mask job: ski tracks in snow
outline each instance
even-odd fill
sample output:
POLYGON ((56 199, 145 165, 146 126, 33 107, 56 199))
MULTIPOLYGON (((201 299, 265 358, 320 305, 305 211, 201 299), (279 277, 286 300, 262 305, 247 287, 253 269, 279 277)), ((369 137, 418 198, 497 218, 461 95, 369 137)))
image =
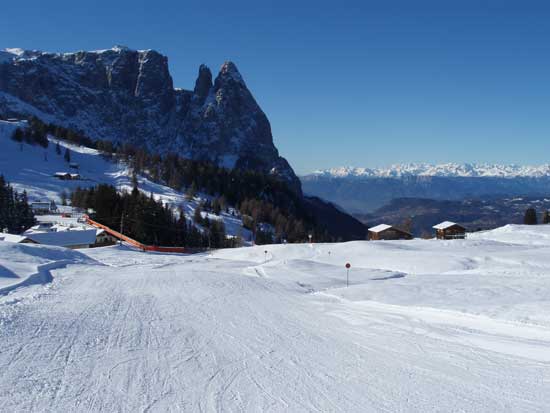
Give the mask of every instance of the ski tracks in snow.
MULTIPOLYGON (((543 411, 550 404, 548 362, 543 356, 536 357, 533 348, 541 349, 550 342, 545 329, 508 324, 447 312, 368 302, 352 302, 332 295, 325 284, 341 285, 342 280, 332 277, 317 281, 309 276, 324 267, 316 263, 311 274, 305 261, 272 260, 255 266, 249 261, 232 261, 206 256, 184 257, 126 252, 120 263, 112 255, 105 258, 112 266, 76 266, 54 271, 53 292, 28 303, 0 331, 0 411, 187 411, 191 412, 290 411, 356 412, 377 411, 543 411), (302 281, 320 286, 324 292, 308 294, 296 284, 302 281)), ((96 259, 111 251, 92 251, 96 259)), ((319 254, 313 249, 305 259, 319 254)), ((371 280, 374 274, 365 274, 365 279, 371 280)), ((389 273, 378 271, 375 277, 389 273)))

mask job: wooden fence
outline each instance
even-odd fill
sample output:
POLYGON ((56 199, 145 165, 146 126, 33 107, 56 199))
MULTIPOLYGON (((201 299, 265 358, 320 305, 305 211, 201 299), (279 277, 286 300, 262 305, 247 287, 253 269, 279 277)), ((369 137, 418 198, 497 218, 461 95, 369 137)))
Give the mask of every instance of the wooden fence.
POLYGON ((107 226, 90 219, 88 215, 84 215, 87 224, 104 230, 109 234, 120 240, 124 241, 131 245, 144 251, 158 252, 173 253, 182 253, 189 252, 183 247, 168 247, 152 245, 146 245, 139 242, 119 232, 114 230, 107 226))

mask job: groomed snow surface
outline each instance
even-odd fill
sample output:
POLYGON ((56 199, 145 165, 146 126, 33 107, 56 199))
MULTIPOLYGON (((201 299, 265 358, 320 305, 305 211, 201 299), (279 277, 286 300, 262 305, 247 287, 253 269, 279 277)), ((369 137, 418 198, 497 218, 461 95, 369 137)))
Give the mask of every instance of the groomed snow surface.
POLYGON ((10 272, 32 272, 37 262, 64 260, 64 267, 48 271, 54 280, 45 284, 20 287, 0 297, 0 411, 163 411, 392 412, 505 412, 544 412, 550 407, 550 226, 510 226, 461 240, 446 241, 428 240, 365 242, 311 245, 277 245, 225 250, 192 256, 144 253, 119 246, 61 253, 59 248, 0 243, 1 265, 7 268, 10 262, 28 263, 27 267, 13 264, 10 272), (350 286, 346 288, 345 262, 351 262, 350 286))

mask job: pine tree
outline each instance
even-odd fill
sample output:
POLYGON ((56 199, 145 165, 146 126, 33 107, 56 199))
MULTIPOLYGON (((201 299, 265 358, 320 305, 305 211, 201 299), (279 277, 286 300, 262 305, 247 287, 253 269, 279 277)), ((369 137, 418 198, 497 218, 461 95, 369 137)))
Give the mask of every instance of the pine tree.
POLYGON ((210 244, 212 248, 222 248, 226 246, 226 236, 225 227, 222 221, 212 220, 210 227, 210 244))
POLYGON ((17 142, 23 142, 24 138, 24 134, 22 129, 20 128, 16 128, 12 136, 12 139, 17 142))
POLYGON ((67 163, 69 163, 71 162, 71 156, 69 148, 67 148, 65 149, 64 158, 67 163))
POLYGON ((59 142, 58 140, 55 147, 55 151, 57 155, 61 155, 61 147, 59 143, 59 142))
POLYGON ((179 216, 175 224, 176 232, 176 245, 186 245, 188 241, 188 226, 183 209, 180 208, 179 212, 179 216))
POLYGON ((18 207, 20 214, 21 220, 19 224, 21 229, 19 230, 22 232, 34 225, 36 221, 33 213, 28 203, 28 199, 27 192, 23 190, 18 207))
POLYGON ((8 204, 8 193, 6 183, 3 176, 0 174, 0 231, 5 229, 9 218, 8 209, 7 210, 8 204))
POLYGON ((188 189, 185 196, 187 201, 189 201, 193 200, 197 192, 197 188, 195 182, 193 181, 191 185, 188 189))
POLYGON ((202 224, 203 222, 202 214, 202 210, 201 206, 197 206, 194 211, 193 221, 197 224, 202 224))
POLYGON ((137 189, 138 187, 138 182, 137 175, 135 170, 133 170, 132 175, 132 187, 133 189, 137 189))
POLYGON ((543 214, 542 221, 543 224, 550 224, 550 211, 546 210, 543 214))
POLYGON ((273 235, 271 231, 263 230, 258 228, 256 232, 255 243, 258 245, 270 244, 273 243, 273 235))
POLYGON ((68 196, 66 191, 64 190, 63 189, 60 196, 62 205, 65 206, 67 205, 67 200, 68 196))
POLYGON ((212 203, 212 210, 216 215, 220 215, 222 208, 221 203, 219 198, 215 198, 212 203))
POLYGON ((17 193, 5 180, 1 175, 0 178, 0 231, 8 230, 11 233, 20 233, 34 225, 35 221, 34 215, 28 203, 27 193, 25 191, 21 194, 17 193))
POLYGON ((525 213, 524 220, 524 224, 527 225, 537 225, 537 217, 536 210, 533 208, 528 208, 525 213))

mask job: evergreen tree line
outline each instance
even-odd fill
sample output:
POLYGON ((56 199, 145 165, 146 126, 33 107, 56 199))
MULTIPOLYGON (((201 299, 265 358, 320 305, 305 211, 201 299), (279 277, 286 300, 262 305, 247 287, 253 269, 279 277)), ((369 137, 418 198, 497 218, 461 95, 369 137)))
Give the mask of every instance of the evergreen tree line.
POLYGON ((171 208, 154 199, 152 195, 148 196, 140 192, 136 187, 130 192, 118 193, 115 187, 105 184, 90 188, 77 188, 71 195, 72 206, 93 209, 92 219, 110 227, 144 244, 150 245, 173 246, 181 246, 197 248, 220 248, 229 246, 225 234, 225 228, 222 222, 210 222, 202 231, 196 228, 192 223, 187 221, 182 210, 178 215, 174 214, 171 208))
POLYGON ((0 175, 0 232, 6 230, 10 233, 19 234, 34 225, 36 221, 33 212, 29 205, 26 192, 19 193, 16 191, 7 183, 2 175, 0 175))
POLYGON ((285 240, 289 242, 302 242, 307 240, 309 233, 315 232, 315 239, 324 238, 319 235, 319 231, 308 231, 305 226, 304 222, 286 214, 272 204, 268 202, 257 199, 246 199, 238 206, 242 215, 243 225, 255 233, 256 244, 279 243, 285 240), (259 228, 259 223, 269 223, 273 228, 274 233, 270 234, 269 231, 263 230, 259 228))
MULTIPOLYGON (((125 162, 137 173, 147 176, 153 181, 170 187, 179 191, 186 191, 188 199, 192 199, 198 191, 215 196, 212 206, 214 212, 223 210, 220 205, 234 205, 241 214, 245 215, 245 225, 253 232, 257 242, 278 242, 284 239, 290 242, 302 242, 308 240, 308 235, 312 234, 317 241, 336 241, 334 237, 330 236, 327 231, 319 226, 299 195, 290 189, 286 183, 277 178, 264 173, 248 170, 223 168, 209 161, 192 160, 183 158, 176 154, 150 154, 146 150, 127 144, 117 144, 110 141, 90 139, 82 133, 52 124, 45 124, 35 117, 29 120, 30 129, 39 134, 50 134, 60 139, 99 150, 105 158, 125 162), (270 224, 275 231, 271 234, 263 234, 258 225, 263 222, 270 224)), ((209 211, 206 205, 204 210, 209 211)))
POLYGON ((22 143, 27 143, 33 145, 39 145, 44 148, 47 148, 49 144, 46 134, 41 133, 35 129, 27 128, 21 129, 23 128, 16 128, 12 135, 12 139, 17 142, 22 143))
POLYGON ((213 201, 202 206, 202 210, 218 214, 230 205, 234 205, 240 213, 251 217, 244 225, 254 233, 255 239, 259 223, 263 222, 272 224, 274 231, 272 243, 284 239, 290 242, 306 241, 309 233, 316 234, 316 240, 332 241, 333 239, 320 229, 299 195, 290 189, 286 183, 275 177, 254 171, 237 169, 226 169, 211 162, 186 159, 174 154, 162 156, 158 154, 151 155, 142 149, 137 149, 129 145, 118 146, 114 157, 129 164, 135 172, 149 177, 152 181, 166 185, 178 191, 185 191, 187 200, 192 200, 199 191, 213 196, 213 201))
MULTIPOLYGON (((51 125, 47 125, 37 118, 33 117, 28 120, 29 126, 25 128, 16 128, 12 135, 12 139, 17 142, 30 144, 31 145, 38 145, 44 148, 48 148, 49 142, 47 138, 48 134, 55 136, 60 135, 60 139, 64 140, 83 146, 88 146, 84 144, 93 144, 92 139, 87 138, 68 129, 51 125)), ((65 148, 63 156, 65 160, 68 164, 71 160, 71 156, 69 148, 65 148)), ((58 141, 55 147, 56 154, 61 156, 61 147, 58 141)))
POLYGON ((51 123, 49 124, 43 122, 39 119, 35 117, 31 117, 28 119, 29 127, 22 131, 22 132, 32 136, 36 137, 36 140, 27 143, 38 143, 42 142, 42 146, 47 147, 47 135, 51 135, 57 138, 77 145, 84 146, 95 149, 97 149, 97 143, 82 132, 56 125, 51 123))
POLYGON ((248 170, 222 168, 210 162, 185 159, 173 153, 165 156, 149 155, 143 149, 136 149, 124 144, 117 156, 128 163, 136 172, 150 177, 152 181, 162 183, 178 191, 186 190, 187 199, 191 201, 197 192, 203 192, 214 196, 213 201, 202 206, 204 211, 218 214, 229 205, 234 205, 241 214, 252 218, 245 217, 245 226, 255 234, 259 232, 258 225, 263 222, 272 224, 274 231, 272 243, 285 239, 292 243, 306 240, 309 233, 322 234, 316 227, 315 220, 303 203, 300 196, 293 192, 286 183, 272 176, 248 170))

